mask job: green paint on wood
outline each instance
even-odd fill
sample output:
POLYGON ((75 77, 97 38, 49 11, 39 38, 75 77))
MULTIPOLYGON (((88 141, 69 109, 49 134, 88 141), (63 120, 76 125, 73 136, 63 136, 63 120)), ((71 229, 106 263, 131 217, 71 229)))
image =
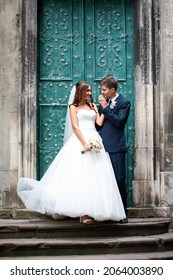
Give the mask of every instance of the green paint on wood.
POLYGON ((134 86, 133 82, 134 78, 133 61, 133 8, 132 1, 128 0, 121 1, 109 0, 87 0, 83 1, 79 0, 58 0, 41 0, 38 7, 39 11, 38 50, 38 95, 37 102, 38 114, 37 123, 38 127, 37 142, 37 159, 38 179, 42 176, 62 146, 66 112, 68 97, 72 87, 76 83, 80 80, 84 80, 88 82, 92 85, 92 92, 96 103, 100 93, 99 82, 104 76, 111 75, 118 78, 119 84, 118 92, 127 97, 132 103, 131 111, 126 130, 127 143, 128 147, 127 160, 128 205, 131 206, 131 197, 133 173, 134 122, 134 108, 133 104, 134 96, 134 86))

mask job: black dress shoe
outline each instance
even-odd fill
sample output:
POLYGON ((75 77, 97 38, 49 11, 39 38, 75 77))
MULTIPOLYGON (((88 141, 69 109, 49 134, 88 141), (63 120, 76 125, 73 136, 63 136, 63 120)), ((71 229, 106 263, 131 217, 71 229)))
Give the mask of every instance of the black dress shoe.
POLYGON ((128 218, 123 218, 125 219, 121 219, 119 222, 120 224, 124 224, 128 223, 128 218))

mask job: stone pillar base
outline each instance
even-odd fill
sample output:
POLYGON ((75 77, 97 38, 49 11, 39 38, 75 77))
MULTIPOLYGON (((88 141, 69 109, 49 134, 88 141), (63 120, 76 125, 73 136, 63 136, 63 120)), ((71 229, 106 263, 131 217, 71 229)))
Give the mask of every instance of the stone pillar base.
POLYGON ((131 218, 172 218, 173 214, 173 207, 171 210, 171 207, 152 207, 144 208, 146 207, 140 208, 135 208, 131 207, 133 208, 128 208, 128 217, 131 218))
POLYGON ((30 211, 26 209, 1 209, 0 212, 0 219, 21 219, 26 220, 42 218, 44 219, 45 218, 47 219, 49 216, 44 215, 33 211, 30 211))

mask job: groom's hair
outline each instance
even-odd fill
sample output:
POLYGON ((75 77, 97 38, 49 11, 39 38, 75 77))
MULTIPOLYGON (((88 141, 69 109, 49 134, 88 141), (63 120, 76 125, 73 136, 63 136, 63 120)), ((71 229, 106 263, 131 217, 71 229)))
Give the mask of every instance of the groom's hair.
POLYGON ((100 86, 106 85, 109 89, 114 88, 115 88, 115 92, 117 90, 118 86, 118 81, 114 78, 112 76, 108 76, 104 78, 100 81, 100 86))

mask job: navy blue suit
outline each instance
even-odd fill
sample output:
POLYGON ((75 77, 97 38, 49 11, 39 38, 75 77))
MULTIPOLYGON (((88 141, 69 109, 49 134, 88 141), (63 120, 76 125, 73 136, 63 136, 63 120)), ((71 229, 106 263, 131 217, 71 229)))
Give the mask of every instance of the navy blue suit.
POLYGON ((124 130, 130 111, 130 107, 131 105, 129 101, 120 94, 119 95, 116 100, 116 104, 112 110, 109 105, 103 109, 100 105, 99 112, 104 114, 105 118, 104 123, 100 130, 100 136, 102 137, 105 150, 109 153, 112 164, 117 182, 122 199, 124 208, 127 215, 127 200, 126 185, 125 181, 126 177, 125 156, 127 150, 126 146, 126 142, 124 130))

